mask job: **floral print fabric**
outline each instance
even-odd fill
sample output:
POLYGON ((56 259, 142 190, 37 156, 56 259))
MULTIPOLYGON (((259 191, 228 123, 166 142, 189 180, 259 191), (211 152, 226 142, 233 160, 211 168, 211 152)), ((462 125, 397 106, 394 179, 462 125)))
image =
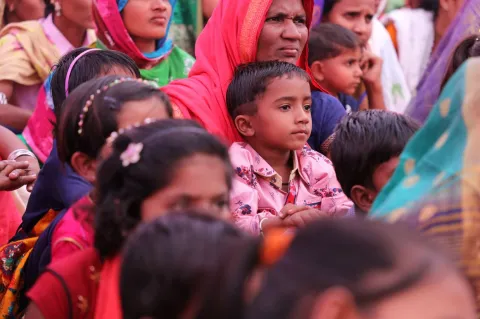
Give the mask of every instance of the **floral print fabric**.
POLYGON ((246 231, 256 235, 260 234, 259 224, 262 219, 271 216, 277 216, 280 211, 286 204, 305 205, 322 211, 333 217, 345 216, 354 205, 342 191, 331 163, 326 157, 306 146, 301 150, 294 152, 293 157, 293 168, 288 183, 288 192, 282 190, 283 178, 247 143, 234 143, 230 148, 230 156, 235 170, 231 200, 231 210, 234 220, 239 227, 246 231))

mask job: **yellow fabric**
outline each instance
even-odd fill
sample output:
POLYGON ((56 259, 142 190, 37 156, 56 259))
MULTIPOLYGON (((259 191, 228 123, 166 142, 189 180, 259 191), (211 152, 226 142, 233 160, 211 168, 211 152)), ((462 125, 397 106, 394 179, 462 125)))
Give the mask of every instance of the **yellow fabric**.
POLYGON ((26 21, 28 22, 14 23, 10 24, 0 31, 0 80, 6 80, 27 86, 39 84, 44 82, 48 76, 53 66, 60 58, 60 54, 54 44, 49 41, 46 36, 41 25, 38 21, 26 21))

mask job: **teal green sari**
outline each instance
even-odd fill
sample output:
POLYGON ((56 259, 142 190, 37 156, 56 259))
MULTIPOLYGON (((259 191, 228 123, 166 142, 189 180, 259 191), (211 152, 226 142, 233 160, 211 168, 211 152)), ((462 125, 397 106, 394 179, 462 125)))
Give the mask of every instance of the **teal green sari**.
POLYGON ((445 182, 480 164, 480 125, 476 125, 480 122, 480 58, 467 61, 449 81, 431 112, 424 126, 411 140, 400 157, 400 163, 390 181, 378 196, 371 210, 370 217, 375 218, 385 218, 391 220, 395 220, 406 214, 409 208, 426 196, 435 192, 445 182))

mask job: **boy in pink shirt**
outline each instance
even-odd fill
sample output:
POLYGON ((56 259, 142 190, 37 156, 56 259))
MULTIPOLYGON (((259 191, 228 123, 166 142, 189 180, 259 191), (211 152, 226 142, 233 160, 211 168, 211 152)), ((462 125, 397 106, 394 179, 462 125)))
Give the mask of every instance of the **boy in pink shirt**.
POLYGON ((330 161, 324 156, 308 147, 306 143, 312 129, 311 110, 311 95, 309 78, 305 71, 292 64, 277 61, 253 63, 239 67, 227 91, 226 98, 228 109, 238 131, 245 138, 245 143, 234 143, 230 149, 230 156, 235 171, 231 201, 231 210, 237 226, 253 234, 257 235, 271 228, 282 227, 300 227, 321 217, 345 216, 352 208, 353 204, 345 195, 341 189, 330 161))

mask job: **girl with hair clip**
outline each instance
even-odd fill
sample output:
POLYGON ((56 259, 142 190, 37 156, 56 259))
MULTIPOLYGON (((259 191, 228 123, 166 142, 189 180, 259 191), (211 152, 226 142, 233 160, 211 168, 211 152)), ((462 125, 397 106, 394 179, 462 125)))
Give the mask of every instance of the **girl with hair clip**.
MULTIPOLYGON (((112 76, 102 78, 90 81, 78 87, 65 101, 58 128, 58 150, 60 163, 68 163, 80 182, 86 184, 84 196, 76 205, 81 207, 90 203, 88 192, 95 180, 96 158, 106 140, 112 132, 126 129, 134 125, 140 125, 158 119, 164 119, 172 116, 172 110, 166 95, 153 86, 141 80, 112 76)), ((52 210, 42 217, 41 224, 49 226, 43 232, 39 231, 38 227, 34 228, 32 235, 24 241, 19 241, 25 245, 17 247, 18 242, 13 242, 1 252, 6 255, 11 251, 15 252, 14 257, 19 258, 23 263, 12 272, 2 274, 13 279, 2 281, 4 294, 2 301, 3 311, 11 311, 16 315, 21 314, 25 307, 24 292, 33 285, 39 274, 50 261, 52 236, 58 224, 65 216, 66 210, 60 212, 52 210), (13 294, 10 284, 18 285, 17 277, 23 279, 13 294)), ((77 220, 82 221, 88 212, 82 214, 78 211, 77 220)), ((6 258, 2 263, 11 262, 13 258, 6 258)), ((74 240, 69 240, 70 244, 79 244, 74 240)), ((69 230, 77 234, 76 229, 69 230)), ((72 186, 67 183, 65 187, 72 186)))
POLYGON ((290 318, 331 319, 387 319, 420 318, 424 319, 451 318, 473 319, 477 318, 474 298, 470 286, 454 264, 417 234, 408 231, 398 226, 357 220, 323 220, 312 224, 299 231, 284 255, 266 274, 262 289, 249 311, 248 319, 265 318, 286 319, 290 318))
POLYGON ((97 47, 120 51, 132 58, 140 69, 142 78, 155 82, 161 87, 176 79, 186 78, 195 61, 190 55, 175 45, 169 37, 169 32, 173 16, 176 0, 150 0, 146 1, 126 0, 94 0, 93 14, 98 35, 97 47))
POLYGON ((89 248, 51 264, 38 280, 28 295, 32 302, 25 318, 65 318, 68 313, 92 315, 95 313, 96 318, 118 318, 115 314, 121 311, 118 287, 120 259, 120 252, 127 237, 142 221, 149 221, 168 211, 175 211, 187 209, 196 209, 220 219, 229 219, 229 193, 231 186, 232 170, 227 148, 217 139, 191 121, 179 120, 165 120, 114 134, 102 154, 104 160, 98 169, 95 196, 95 229, 94 244, 96 249, 89 248), (83 301, 77 305, 79 295, 83 301), (91 280, 100 277, 102 281, 91 280))
POLYGON ((91 45, 95 40, 94 25, 91 13, 92 0, 49 0, 47 7, 47 17, 36 21, 27 21, 16 23, 11 23, 1 30, 0 36, 0 124, 20 132, 23 130, 35 107, 39 89, 48 76, 52 67, 62 56, 75 48, 91 45))
POLYGON ((87 193, 90 189, 90 184, 80 178, 68 163, 61 163, 58 157, 56 142, 52 133, 55 127, 56 119, 61 117, 64 100, 74 89, 83 83, 101 76, 118 74, 133 78, 139 78, 139 71, 134 62, 124 54, 112 51, 103 51, 92 49, 81 48, 72 51, 63 57, 56 66, 47 83, 47 91, 40 91, 48 94, 48 105, 39 104, 24 134, 30 147, 44 165, 38 177, 38 182, 33 190, 23 217, 22 225, 14 239, 19 239, 27 237, 35 226, 50 209, 60 211, 68 207, 87 193))

